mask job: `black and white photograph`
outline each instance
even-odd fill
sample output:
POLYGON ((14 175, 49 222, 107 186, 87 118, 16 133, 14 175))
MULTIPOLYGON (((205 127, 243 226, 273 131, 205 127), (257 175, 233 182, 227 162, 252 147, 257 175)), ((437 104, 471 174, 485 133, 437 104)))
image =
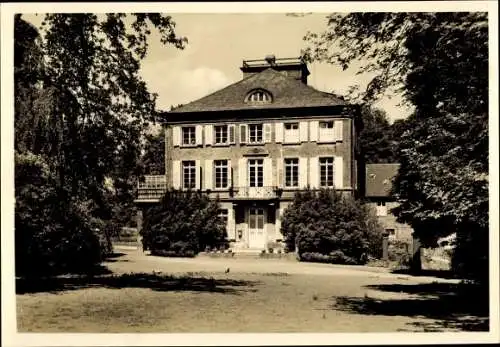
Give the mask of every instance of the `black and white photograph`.
POLYGON ((2 339, 4 346, 190 344, 194 345, 313 344, 315 334, 323 344, 388 343, 499 342, 498 127, 498 5, 495 1, 410 2, 247 3, 104 3, 2 4, 2 339))

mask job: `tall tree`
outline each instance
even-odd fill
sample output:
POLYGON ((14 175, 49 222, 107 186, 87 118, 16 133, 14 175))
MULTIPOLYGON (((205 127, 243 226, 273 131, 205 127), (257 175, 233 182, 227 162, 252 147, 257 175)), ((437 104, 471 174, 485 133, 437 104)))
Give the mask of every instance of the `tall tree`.
POLYGON ((175 24, 169 16, 158 14, 131 14, 110 13, 104 14, 47 14, 39 31, 17 15, 15 21, 16 149, 20 155, 16 157, 16 172, 25 174, 16 178, 16 244, 25 245, 25 249, 15 254, 23 258, 24 268, 29 269, 29 261, 47 263, 45 268, 58 267, 58 259, 85 258, 77 255, 79 234, 87 241, 89 252, 93 252, 92 219, 97 218, 106 220, 117 219, 117 202, 131 208, 134 196, 135 176, 140 173, 139 163, 144 131, 156 119, 155 101, 157 96, 149 92, 139 74, 140 64, 147 53, 150 33, 155 29, 159 32, 161 42, 182 49, 187 40, 177 36, 174 31, 175 24), (39 184, 29 179, 36 170, 46 173, 46 179, 39 184), (50 241, 51 245, 44 252, 40 240, 50 241), (42 229, 37 227, 30 215, 40 218, 38 225, 45 225, 42 229), (42 213, 31 213, 38 204, 42 213), (31 250, 42 250, 46 256, 31 250))
POLYGON ((165 174, 165 138, 164 131, 162 128, 160 131, 153 133, 147 134, 145 137, 146 142, 145 146, 145 150, 141 160, 144 172, 147 174, 156 175, 161 175, 165 174))
POLYGON ((397 162, 397 141, 392 137, 393 133, 385 111, 365 105, 362 109, 363 128, 359 134, 359 140, 362 154, 365 163, 390 163, 397 162))
POLYGON ((334 14, 328 17, 328 30, 320 34, 309 34, 306 38, 311 45, 305 53, 308 58, 338 63, 347 68, 354 62, 365 61, 359 72, 370 72, 375 76, 362 94, 365 100, 373 100, 388 90, 397 89, 407 101, 416 109, 398 130, 403 130, 399 152, 401 159, 401 169, 394 189, 401 206, 395 211, 400 220, 410 223, 424 243, 432 245, 438 236, 457 232, 457 246, 454 259, 455 268, 465 276, 487 278, 488 229, 488 13, 470 12, 464 13, 368 13, 334 14))
POLYGON ((109 13, 104 15, 86 14, 49 14, 45 16, 43 27, 43 52, 46 63, 45 84, 58 90, 55 115, 63 121, 64 127, 59 143, 61 150, 57 161, 62 186, 68 187, 71 195, 87 196, 97 202, 101 199, 105 177, 112 177, 118 190, 123 186, 127 190, 128 177, 135 175, 141 147, 141 133, 156 117, 155 103, 156 95, 150 93, 139 75, 140 61, 147 55, 148 37, 154 27, 160 32, 162 44, 171 44, 182 49, 186 40, 175 35, 174 28, 175 24, 169 16, 158 14, 131 14, 109 13))

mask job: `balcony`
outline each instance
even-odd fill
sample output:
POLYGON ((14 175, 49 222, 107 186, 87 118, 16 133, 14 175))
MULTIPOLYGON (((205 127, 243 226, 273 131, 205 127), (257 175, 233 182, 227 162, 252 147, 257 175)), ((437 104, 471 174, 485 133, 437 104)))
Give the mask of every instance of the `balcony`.
POLYGON ((234 193, 233 198, 237 199, 248 200, 252 199, 261 200, 274 199, 279 197, 277 187, 273 186, 266 186, 262 187, 234 187, 234 193))
POLYGON ((141 202, 147 202, 156 201, 160 200, 165 193, 167 189, 166 175, 148 175, 144 177, 144 181, 138 183, 138 195, 136 201, 141 202))

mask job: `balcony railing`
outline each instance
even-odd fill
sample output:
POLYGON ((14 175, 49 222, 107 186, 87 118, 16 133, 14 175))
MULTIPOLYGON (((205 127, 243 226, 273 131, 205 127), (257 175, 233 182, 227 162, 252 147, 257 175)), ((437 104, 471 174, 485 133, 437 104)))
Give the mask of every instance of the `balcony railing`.
POLYGON ((266 186, 262 187, 234 187, 234 198, 239 199, 273 199, 278 197, 276 187, 272 186, 266 186))
POLYGON ((144 181, 138 183, 138 195, 137 200, 159 200, 165 193, 167 189, 166 175, 149 175, 144 177, 144 181))

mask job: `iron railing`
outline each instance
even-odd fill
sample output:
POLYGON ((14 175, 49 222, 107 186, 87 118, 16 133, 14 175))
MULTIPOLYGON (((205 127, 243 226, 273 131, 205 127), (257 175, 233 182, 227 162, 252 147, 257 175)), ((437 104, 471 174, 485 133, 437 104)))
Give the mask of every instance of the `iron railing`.
POLYGON ((277 197, 276 187, 272 186, 265 186, 261 187, 234 187, 234 198, 239 199, 272 199, 277 197))
POLYGON ((167 189, 166 175, 148 175, 144 177, 144 181, 138 183, 138 193, 137 200, 159 200, 165 193, 167 189))

